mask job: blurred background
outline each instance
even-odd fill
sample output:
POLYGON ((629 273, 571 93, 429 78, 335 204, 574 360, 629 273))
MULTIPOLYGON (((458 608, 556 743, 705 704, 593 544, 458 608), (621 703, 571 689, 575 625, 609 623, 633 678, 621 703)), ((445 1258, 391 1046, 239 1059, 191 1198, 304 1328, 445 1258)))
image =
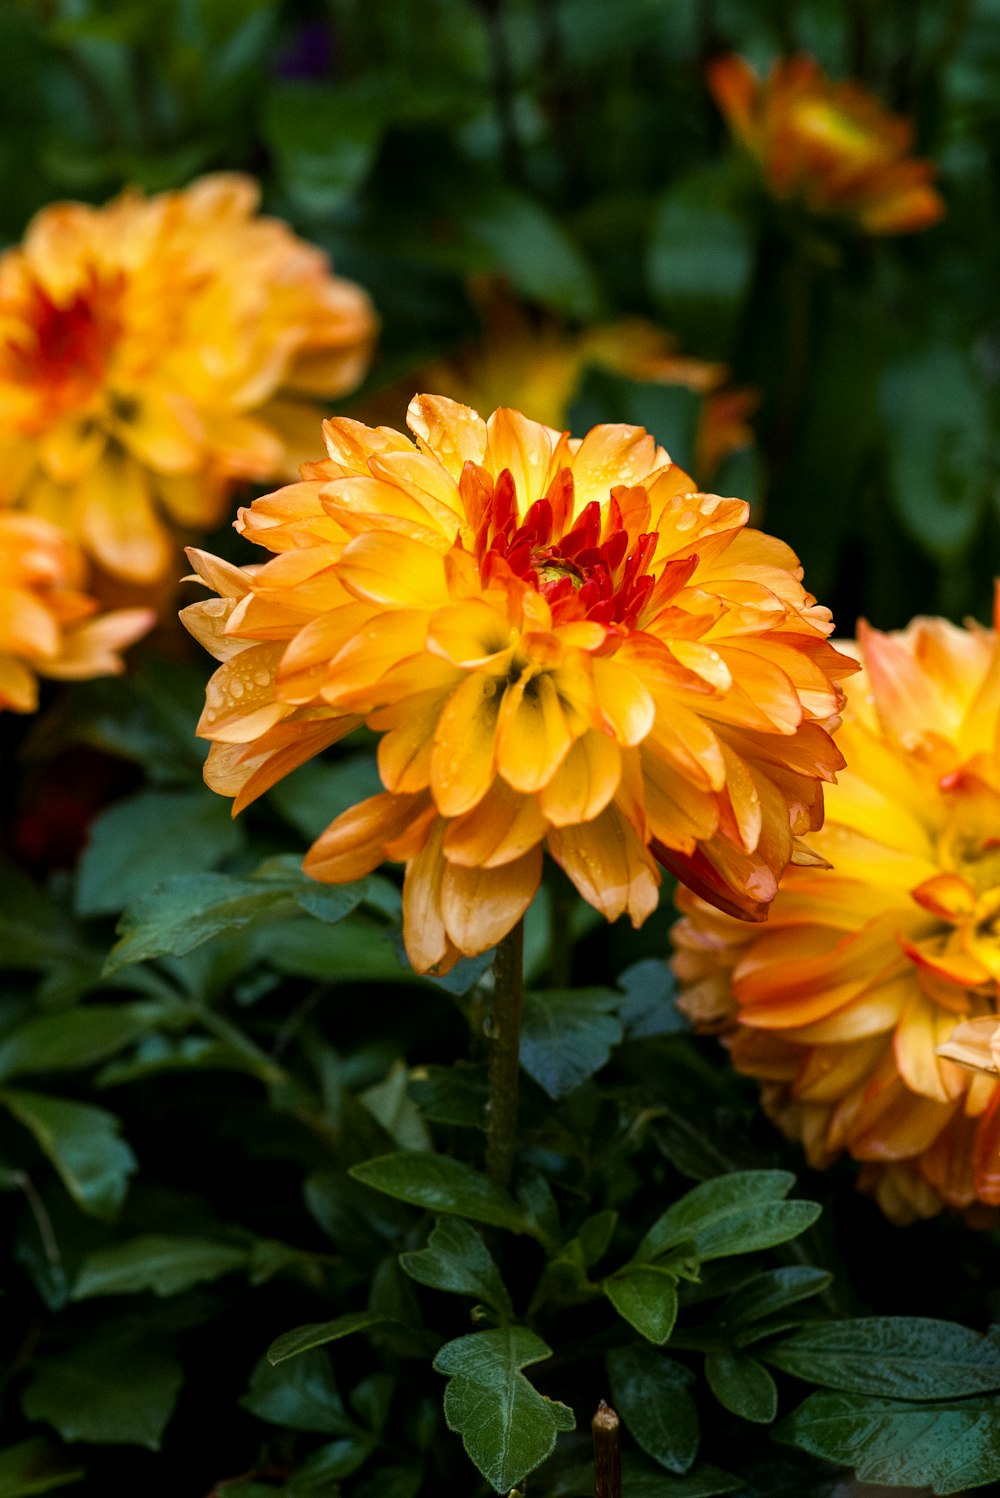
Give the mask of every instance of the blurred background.
POLYGON ((0 10, 0 235, 16 242, 33 212, 62 197, 102 202, 128 184, 161 191, 217 168, 244 170, 262 179, 265 207, 332 255, 335 268, 371 293, 382 325, 367 383, 337 409, 398 426, 415 388, 436 388, 486 406, 510 403, 554 424, 619 420, 645 424, 704 485, 753 500, 758 521, 798 550, 810 589, 833 608, 842 634, 861 616, 897 628, 916 612, 987 615, 997 550, 997 288, 1000 7, 996 0, 699 0, 285 0, 9 0, 0 10), (945 214, 919 232, 869 233, 847 214, 814 211, 803 194, 776 195, 753 155, 734 140, 705 80, 711 61, 732 51, 765 74, 776 58, 809 52, 832 79, 852 78, 914 126, 913 152, 934 162, 945 214))

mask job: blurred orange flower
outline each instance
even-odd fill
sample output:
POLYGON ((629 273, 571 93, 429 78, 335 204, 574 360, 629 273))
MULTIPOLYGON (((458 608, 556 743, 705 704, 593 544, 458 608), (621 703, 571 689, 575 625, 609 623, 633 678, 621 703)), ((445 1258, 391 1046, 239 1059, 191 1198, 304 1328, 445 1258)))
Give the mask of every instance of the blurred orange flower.
POLYGON ((684 387, 702 398, 692 465, 699 484, 709 484, 726 456, 752 446, 756 438, 750 420, 759 402, 754 390, 725 388, 729 372, 726 366, 680 355, 674 339, 650 322, 638 317, 570 332, 553 313, 518 302, 503 279, 485 276, 473 279, 470 289, 483 325, 482 336, 472 344, 423 366, 416 379, 367 399, 359 413, 367 420, 395 420, 415 383, 479 410, 514 408, 532 419, 561 431, 567 424, 569 408, 589 367, 607 370, 638 380, 684 387))
POLYGON ((147 631, 156 620, 152 610, 134 608, 99 614, 97 603, 82 590, 86 576, 86 562, 74 542, 50 522, 31 516, 0 511, 0 708, 27 714, 38 707, 38 676, 67 680, 121 673, 124 668, 119 652, 147 631))
POLYGON ((783 543, 746 528, 746 503, 701 494, 643 429, 604 425, 578 441, 502 408, 488 419, 441 397, 417 396, 408 411, 417 446, 398 432, 338 418, 324 424, 329 458, 304 469, 304 481, 258 501, 241 515, 240 529, 278 555, 264 565, 241 570, 192 551, 197 573, 219 596, 184 610, 186 625, 223 663, 210 682, 199 732, 212 741, 205 778, 240 809, 298 764, 364 722, 379 735, 378 764, 385 791, 338 817, 310 850, 304 868, 320 881, 353 881, 389 859, 405 862, 404 919, 408 953, 417 971, 445 971, 462 955, 486 951, 515 925, 538 889, 545 846, 585 897, 610 920, 626 912, 638 926, 657 905, 661 861, 732 911, 761 919, 789 859, 812 857, 796 840, 822 820, 822 786, 843 762, 826 729, 842 703, 836 680, 855 666, 827 643, 830 618, 802 588, 796 558, 783 543))
POLYGON ((276 220, 257 217, 258 190, 250 178, 217 174, 186 189, 146 198, 129 191, 102 209, 71 202, 47 206, 29 226, 22 245, 0 255, 0 504, 14 505, 67 526, 104 570, 125 579, 152 583, 174 565, 174 550, 164 516, 182 528, 206 528, 221 519, 227 492, 236 480, 270 481, 295 474, 305 429, 315 431, 317 398, 339 395, 356 383, 366 367, 375 322, 370 304, 360 288, 330 275, 325 256, 276 220))
POLYGON ((1000 1206, 1000 1094, 994 1043, 1000 998, 1000 653, 995 632, 923 617, 895 635, 863 628, 857 649, 865 669, 849 685, 844 724, 836 738, 849 766, 827 797, 827 823, 813 843, 833 871, 790 869, 764 929, 746 928, 682 891, 677 898, 685 917, 675 928, 674 966, 685 989, 681 1003, 699 1028, 724 1030, 736 1068, 761 1080, 764 1107, 789 1136, 802 1140, 811 1164, 823 1167, 844 1151, 865 1163, 860 1182, 897 1221, 932 1214, 942 1207, 1000 1206))
POLYGON ((874 235, 916 232, 934 225, 944 213, 944 202, 931 183, 935 170, 932 162, 910 156, 914 133, 911 121, 892 113, 861 85, 852 81, 832 83, 812 57, 802 55, 777 61, 763 83, 745 60, 732 54, 717 58, 708 69, 708 85, 733 134, 754 156, 771 194, 779 199, 799 198, 815 214, 833 214, 853 219, 865 233, 874 235))

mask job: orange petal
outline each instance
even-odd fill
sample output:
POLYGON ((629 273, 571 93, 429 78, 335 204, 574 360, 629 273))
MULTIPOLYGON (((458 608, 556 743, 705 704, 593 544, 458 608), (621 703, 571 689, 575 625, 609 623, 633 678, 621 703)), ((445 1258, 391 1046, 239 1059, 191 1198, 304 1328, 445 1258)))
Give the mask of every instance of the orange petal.
POLYGON ((448 937, 465 955, 476 955, 494 946, 508 934, 528 909, 539 886, 542 868, 542 848, 540 843, 518 858, 492 867, 469 867, 450 862, 445 867, 441 884, 441 907, 448 937))

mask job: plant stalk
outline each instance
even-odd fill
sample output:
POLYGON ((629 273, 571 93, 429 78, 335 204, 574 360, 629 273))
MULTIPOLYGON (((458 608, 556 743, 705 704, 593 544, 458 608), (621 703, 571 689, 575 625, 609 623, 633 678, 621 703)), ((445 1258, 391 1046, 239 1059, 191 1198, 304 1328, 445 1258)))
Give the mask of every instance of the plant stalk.
POLYGON ((516 1145, 524 938, 523 921, 519 922, 497 946, 493 967, 494 983, 489 1060, 489 1099, 487 1121, 486 1168, 491 1178, 505 1186, 510 1182, 516 1145))
POLYGON ((620 1421, 615 1411, 602 1399, 592 1421, 595 1480, 594 1492, 595 1498, 622 1498, 620 1421))

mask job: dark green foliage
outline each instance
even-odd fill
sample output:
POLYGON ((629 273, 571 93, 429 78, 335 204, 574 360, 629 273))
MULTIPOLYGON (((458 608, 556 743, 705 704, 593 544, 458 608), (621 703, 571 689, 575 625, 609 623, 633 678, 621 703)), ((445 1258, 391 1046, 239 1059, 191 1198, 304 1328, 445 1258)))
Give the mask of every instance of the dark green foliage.
MULTIPOLYGON (((342 810, 381 787, 364 740, 297 770, 238 821, 200 782, 205 746, 194 735, 209 663, 159 659, 153 647, 130 678, 50 690, 34 721, 1 717, 0 1183, 9 1231, 3 1273, 5 1399, 0 1498, 77 1490, 158 1498, 474 1498, 515 1488, 533 1498, 590 1498, 589 1419, 606 1396, 624 1421, 624 1498, 828 1498, 847 1469, 863 1481, 953 1494, 1000 1482, 1000 1352, 983 1330, 996 1313, 995 1240, 946 1221, 895 1231, 854 1194, 851 1170, 795 1180, 803 1159, 760 1120, 754 1096, 673 1008, 664 912, 636 936, 544 892, 528 919, 518 1164, 509 1191, 483 1174, 489 952, 438 980, 417 980, 402 955, 399 882, 393 870, 343 888, 314 885, 299 870, 303 848, 342 810), (50 806, 68 784, 80 805, 73 829, 50 806)), ((997 556, 1000 5, 692 0, 26 0, 0 7, 0 228, 12 242, 43 203, 66 196, 101 201, 130 182, 158 191, 212 168, 259 175, 265 202, 372 292, 383 327, 366 399, 479 335, 469 277, 500 274, 537 315, 577 327, 634 316, 656 319, 692 358, 719 360, 758 395, 755 450, 732 456, 712 484, 754 502, 756 515, 801 554, 807 582, 849 635, 859 613, 894 628, 917 612, 986 613, 997 556), (727 137, 703 82, 707 59, 732 47, 761 64, 801 46, 916 118, 920 151, 938 160, 949 216, 926 236, 867 242, 768 201, 727 137)), ((645 423, 684 465, 694 465, 704 401, 693 391, 592 367, 573 394, 572 424, 645 423)), ((226 527, 209 546, 243 563, 250 549, 226 527)))

